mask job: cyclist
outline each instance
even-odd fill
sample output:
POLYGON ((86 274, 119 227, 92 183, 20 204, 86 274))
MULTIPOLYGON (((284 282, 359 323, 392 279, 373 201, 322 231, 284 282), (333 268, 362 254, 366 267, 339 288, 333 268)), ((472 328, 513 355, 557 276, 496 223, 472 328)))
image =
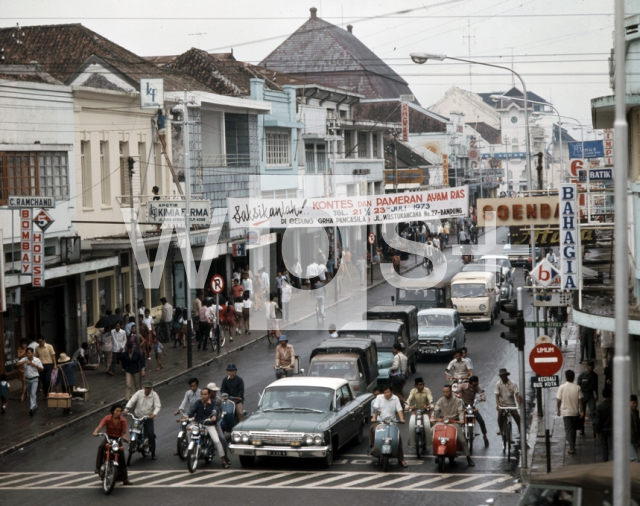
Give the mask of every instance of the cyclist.
POLYGON ((318 305, 320 306, 320 312, 323 320, 325 316, 325 306, 324 304, 326 291, 324 286, 318 277, 312 279, 312 289, 318 305))
POLYGON ((276 376, 277 379, 287 376, 293 376, 293 370, 295 362, 295 353, 292 345, 288 344, 288 339, 286 335, 281 335, 279 339, 279 345, 276 349, 276 358, 275 362, 276 376))
MULTIPOLYGON (((516 400, 518 405, 522 405, 522 399, 519 393, 517 384, 509 379, 510 374, 506 368, 501 368, 499 372, 500 381, 496 384, 494 392, 496 397, 496 408, 498 412, 498 424, 499 430, 498 435, 502 435, 503 411, 499 407, 516 407, 516 400)), ((520 417, 517 410, 511 410, 511 414, 518 427, 519 432, 520 430, 520 417)))

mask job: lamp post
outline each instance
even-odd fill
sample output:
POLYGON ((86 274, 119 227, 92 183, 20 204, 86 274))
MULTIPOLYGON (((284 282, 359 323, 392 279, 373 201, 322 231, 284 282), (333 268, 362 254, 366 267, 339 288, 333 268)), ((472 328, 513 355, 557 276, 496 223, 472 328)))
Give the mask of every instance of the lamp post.
MULTIPOLYGON (((532 186, 530 137, 529 136, 529 111, 528 113, 529 102, 525 83, 521 76, 515 71, 508 67, 465 59, 453 57, 442 54, 411 53, 411 58, 414 63, 419 64, 424 64, 430 59, 438 61, 442 61, 448 59, 465 63, 480 65, 507 71, 511 73, 519 79, 523 89, 525 114, 526 146, 527 189, 531 190, 532 186)), ((520 427, 523 440, 521 442, 521 465, 523 470, 527 469, 526 419, 526 407, 524 402, 520 408, 520 427)), ((525 377, 524 350, 519 350, 519 387, 522 392, 526 391, 525 377)), ((536 261, 535 237, 535 233, 533 225, 530 228, 530 232, 532 263, 536 261)))

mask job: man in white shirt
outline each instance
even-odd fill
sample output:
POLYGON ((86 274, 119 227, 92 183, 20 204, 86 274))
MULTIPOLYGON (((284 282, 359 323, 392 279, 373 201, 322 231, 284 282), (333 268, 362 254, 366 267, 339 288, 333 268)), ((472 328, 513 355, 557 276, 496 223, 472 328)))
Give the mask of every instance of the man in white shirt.
POLYGON ((120 361, 120 354, 124 352, 127 339, 126 333, 121 327, 120 322, 116 322, 115 327, 111 332, 111 336, 113 343, 113 353, 116 359, 112 361, 112 366, 111 375, 114 375, 115 363, 120 361))
POLYGON ((244 273, 243 276, 242 282, 242 286, 245 292, 248 292, 249 296, 253 296, 253 286, 252 281, 249 277, 248 273, 244 273))
POLYGON ((569 444, 569 454, 575 454, 576 433, 580 420, 584 415, 583 394, 581 388, 574 383, 575 375, 574 370, 566 370, 565 373, 566 382, 558 388, 556 397, 557 401, 557 415, 562 416, 563 420, 566 438, 569 444))
POLYGON ((45 371, 42 362, 35 356, 32 348, 28 347, 26 351, 26 356, 18 361, 18 364, 25 363, 24 371, 27 390, 29 394, 30 406, 30 417, 34 414, 37 409, 37 396, 39 376, 40 372, 45 371))
POLYGON ((158 460, 155 454, 156 448, 156 438, 154 428, 154 420, 157 416, 161 408, 161 403, 158 394, 153 391, 153 383, 148 380, 143 383, 143 389, 135 393, 128 402, 123 413, 125 415, 132 411, 136 418, 148 417, 144 423, 146 435, 149 441, 149 448, 151 452, 151 456, 152 460, 158 460))
MULTIPOLYGON (((310 280, 314 278, 318 277, 318 266, 314 259, 307 267, 306 272, 306 278, 310 280)), ((310 285, 310 290, 311 288, 311 281, 309 281, 310 285)))
POLYGON ((453 378, 468 378, 473 375, 473 371, 470 364, 468 360, 463 358, 461 350, 455 350, 454 355, 454 359, 450 361, 446 369, 446 374, 447 380, 451 380, 453 378))
POLYGON ((165 333, 165 337, 169 338, 171 334, 170 329, 170 324, 173 317, 173 308, 171 304, 167 300, 164 296, 159 300, 162 304, 162 322, 163 330, 165 333))
POLYGON ((326 263, 322 263, 319 258, 317 265, 317 269, 318 277, 319 277, 321 281, 326 281, 326 263))
POLYGON ((265 271, 264 267, 260 269, 262 285, 264 292, 268 299, 268 295, 270 292, 270 281, 269 274, 265 271))
MULTIPOLYGON (((394 419, 398 419, 400 423, 404 423, 404 416, 401 404, 398 398, 393 394, 389 385, 386 385, 383 389, 383 395, 378 395, 373 404, 374 413, 372 419, 369 431, 369 436, 371 447, 370 454, 373 450, 375 439, 375 427, 380 424, 379 419, 383 420, 389 417, 394 419)), ((405 468, 408 466, 404 459, 402 438, 399 436, 398 447, 398 461, 401 466, 405 468)))
MULTIPOLYGON (((500 410, 500 407, 516 407, 522 404, 522 397, 520 396, 517 384, 508 378, 510 374, 504 367, 499 372, 500 381, 496 384, 494 391, 496 398, 496 408, 498 412, 498 426, 499 430, 498 435, 502 435, 503 411, 505 410, 500 410)), ((511 410, 511 414, 520 432, 520 418, 518 410, 511 410)))

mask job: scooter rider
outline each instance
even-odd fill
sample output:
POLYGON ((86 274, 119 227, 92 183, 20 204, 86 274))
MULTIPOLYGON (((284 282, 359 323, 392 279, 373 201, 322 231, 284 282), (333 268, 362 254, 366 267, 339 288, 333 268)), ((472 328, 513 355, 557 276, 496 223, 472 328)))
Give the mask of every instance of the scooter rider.
POLYGON ((279 337, 279 345, 276 349, 276 358, 275 362, 276 376, 277 379, 287 376, 293 376, 293 370, 295 362, 295 353, 292 345, 288 344, 288 337, 284 334, 279 337), (282 370, 278 369, 282 368, 282 370))
POLYGON ((149 441, 149 445, 152 460, 158 460, 155 453, 156 447, 156 438, 154 428, 154 420, 157 416, 161 408, 161 404, 160 399, 157 393, 153 391, 153 383, 148 380, 142 383, 143 389, 135 393, 131 398, 127 404, 123 414, 126 415, 133 409, 134 416, 137 418, 149 417, 144 421, 144 426, 147 437, 149 441))
POLYGON ((455 350, 454 354, 454 358, 448 365, 446 371, 446 379, 449 380, 460 377, 467 378, 471 376, 473 372, 469 365, 469 362, 465 359, 463 359, 461 350, 455 350))
MULTIPOLYGON (((369 438, 371 447, 370 454, 373 450, 375 439, 375 427, 379 425, 378 418, 385 419, 389 417, 393 418, 397 417, 400 423, 405 423, 402 407, 399 400, 392 392, 390 385, 385 385, 383 389, 383 395, 378 395, 373 403, 374 412, 369 430, 369 438)), ((398 443, 398 463, 405 468, 409 466, 404 459, 402 440, 400 435, 398 443)))
MULTIPOLYGON (((479 380, 477 376, 471 376, 468 381, 459 385, 458 392, 459 396, 465 405, 473 405, 477 394, 480 395, 483 402, 486 401, 484 390, 479 387, 479 380)), ((484 441, 485 447, 489 447, 489 442, 487 435, 486 425, 478 409, 474 409, 476 419, 480 426, 484 441)))
POLYGON ((432 418, 432 422, 439 421, 443 419, 449 419, 450 422, 455 422, 457 437, 458 442, 461 444, 464 454, 467 458, 467 462, 469 466, 476 466, 470 456, 469 448, 459 425, 464 419, 464 405, 462 400, 452 395, 452 390, 450 385, 443 386, 443 397, 436 402, 432 418))
POLYGON ((220 407, 211 397, 208 388, 203 388, 200 392, 200 398, 190 409, 188 413, 189 418, 193 417, 196 422, 203 423, 208 420, 214 424, 204 426, 215 447, 218 454, 221 458, 222 464, 224 468, 229 468, 230 464, 225 456, 223 447, 220 441, 216 428, 216 424, 220 411, 220 407))
MULTIPOLYGON (((223 404, 222 400, 219 395, 219 387, 213 382, 208 383, 206 388, 208 389, 211 399, 217 403, 220 408, 221 408, 223 404)), ((225 458, 229 464, 230 460, 228 456, 228 444, 221 427, 220 423, 216 423, 215 427, 220 441, 222 445, 224 453, 225 458)), ((221 420, 222 414, 221 410, 218 412, 220 413, 219 417, 221 420)))
POLYGON ((234 402, 239 422, 244 420, 243 408, 244 396, 244 382, 242 378, 237 375, 237 366, 233 363, 229 363, 226 369, 228 375, 222 381, 220 392, 228 395, 230 400, 234 402))
MULTIPOLYGON (((420 377, 415 378, 415 388, 410 391, 407 401, 407 405, 412 412, 416 410, 417 409, 423 410, 425 413, 433 409, 433 397, 430 390, 425 387, 424 380, 420 377)), ((412 413, 409 424, 409 447, 415 447, 415 414, 412 413)), ((423 423, 424 427, 427 431, 427 436, 424 440, 426 446, 429 444, 430 425, 428 416, 425 414, 423 417, 423 423)))

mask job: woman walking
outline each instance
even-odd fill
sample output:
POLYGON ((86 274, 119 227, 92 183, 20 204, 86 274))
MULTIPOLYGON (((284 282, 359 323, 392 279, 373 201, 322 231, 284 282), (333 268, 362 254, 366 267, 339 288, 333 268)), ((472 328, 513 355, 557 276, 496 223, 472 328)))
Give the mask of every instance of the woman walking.
MULTIPOLYGON (((18 371, 18 378, 21 382, 22 387, 21 390, 21 402, 23 402, 25 398, 26 394, 26 388, 25 373, 24 369, 25 367, 24 363, 18 363, 17 369, 18 371)), ((26 352, 28 345, 27 339, 23 338, 20 340, 20 344, 17 351, 17 355, 18 361, 26 356, 26 352)))
POLYGON ((251 335, 250 326, 250 315, 252 304, 252 302, 247 292, 245 292, 244 296, 242 313, 243 317, 244 327, 245 334, 251 335))

